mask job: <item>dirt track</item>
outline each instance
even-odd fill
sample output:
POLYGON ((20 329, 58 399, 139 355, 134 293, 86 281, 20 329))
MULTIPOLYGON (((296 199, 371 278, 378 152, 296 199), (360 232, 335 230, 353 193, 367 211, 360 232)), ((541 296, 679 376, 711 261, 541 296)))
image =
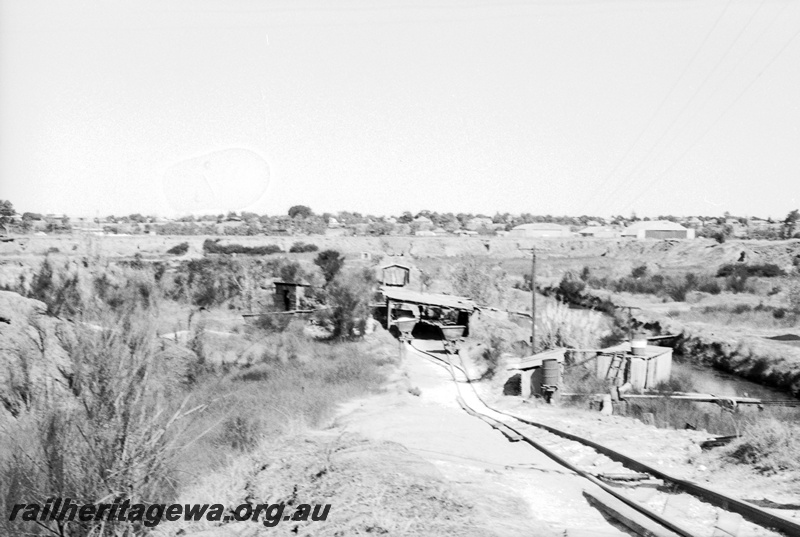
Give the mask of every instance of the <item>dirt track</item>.
POLYGON ((369 438, 398 442, 433 465, 464 494, 478 506, 488 525, 505 535, 563 535, 580 530, 595 535, 626 535, 607 522, 601 514, 589 505, 582 493, 587 483, 524 443, 513 443, 481 421, 466 414, 456 403, 456 390, 445 370, 427 361, 413 352, 409 352, 403 362, 400 373, 389 386, 386 393, 354 401, 344 406, 335 426, 346 431, 357 432, 369 438), (410 395, 408 388, 420 388, 420 396, 410 395))

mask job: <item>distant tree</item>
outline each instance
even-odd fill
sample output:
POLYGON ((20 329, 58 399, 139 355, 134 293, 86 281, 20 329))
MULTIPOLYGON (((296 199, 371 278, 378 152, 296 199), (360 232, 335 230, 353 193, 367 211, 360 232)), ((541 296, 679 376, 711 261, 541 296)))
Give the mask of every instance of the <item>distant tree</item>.
POLYGON ((305 277, 305 274, 300 263, 294 261, 281 264, 278 270, 278 276, 283 282, 292 283, 302 283, 302 281, 305 277))
POLYGON ((299 218, 304 219, 309 217, 313 215, 313 211, 307 206, 303 205, 295 205, 288 210, 288 214, 290 218, 299 218))
POLYGON ((798 221, 800 218, 800 212, 797 208, 786 215, 788 216, 784 219, 782 231, 782 238, 787 239, 791 238, 794 236, 798 221))
POLYGON ((9 225, 16 212, 11 202, 7 200, 0 200, 0 225, 4 227, 7 234, 9 225))
POLYGON ((135 223, 144 223, 146 222, 146 218, 142 215, 138 213, 135 213, 128 216, 129 221, 135 223))
POLYGON ((376 236, 387 235, 391 234, 395 227, 393 224, 382 219, 380 219, 369 224, 367 228, 367 234, 376 236))
POLYGON ((412 214, 408 211, 404 211, 401 216, 397 218, 397 222, 401 224, 407 224, 412 222, 414 218, 412 214))
POLYGON ((314 263, 321 268, 326 284, 330 283, 340 271, 343 265, 345 260, 341 253, 335 250, 328 249, 321 252, 316 256, 314 263))
POLYGON ((26 212, 22 214, 22 220, 25 221, 29 221, 34 220, 38 221, 43 219, 42 215, 38 213, 26 212))

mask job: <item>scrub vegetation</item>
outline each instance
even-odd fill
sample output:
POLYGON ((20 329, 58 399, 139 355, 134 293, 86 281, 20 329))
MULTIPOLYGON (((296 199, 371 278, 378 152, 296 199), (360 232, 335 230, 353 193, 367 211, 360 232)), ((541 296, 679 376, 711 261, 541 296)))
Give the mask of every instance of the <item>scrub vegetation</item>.
MULTIPOLYGON (((79 262, 47 256, 29 279, 20 279, 13 291, 44 304, 39 314, 36 304, 7 291, 4 297, 30 304, 30 317, 12 320, 16 332, 3 331, 4 342, 12 351, 4 354, 0 390, 0 509, 5 514, 18 501, 44 501, 50 497, 71 497, 87 504, 129 499, 132 503, 171 502, 183 489, 211 470, 224 468, 235 453, 246 453, 282 435, 322 427, 331 419, 336 403, 378 389, 395 360, 395 342, 386 332, 367 322, 375 281, 357 269, 343 268, 315 298, 325 309, 313 332, 303 319, 278 323, 230 324, 239 311, 265 307, 272 297, 260 287, 266 277, 301 270, 290 261, 222 256, 185 261, 171 267, 138 259, 126 264, 87 258, 79 262), (170 326, 181 328, 172 335, 160 337, 170 326)), ((147 534, 148 530, 141 522, 123 526, 108 522, 36 524, 2 519, 0 533, 10 535, 114 536, 147 534)))

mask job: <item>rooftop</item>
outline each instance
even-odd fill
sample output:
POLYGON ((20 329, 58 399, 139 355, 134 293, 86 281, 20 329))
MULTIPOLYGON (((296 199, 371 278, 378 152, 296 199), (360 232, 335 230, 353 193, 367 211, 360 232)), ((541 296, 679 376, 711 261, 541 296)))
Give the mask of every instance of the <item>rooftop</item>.
POLYGON ((475 309, 475 303, 468 298, 459 296, 418 292, 402 288, 390 287, 382 287, 382 291, 385 297, 394 301, 417 304, 437 306, 461 310, 472 311, 475 309))

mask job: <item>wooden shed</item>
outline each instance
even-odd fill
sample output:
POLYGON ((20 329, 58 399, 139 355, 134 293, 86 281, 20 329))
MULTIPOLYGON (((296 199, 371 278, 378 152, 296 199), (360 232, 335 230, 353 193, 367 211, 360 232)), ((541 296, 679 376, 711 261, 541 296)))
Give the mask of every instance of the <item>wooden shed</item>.
POLYGON ((668 381, 671 375, 672 359, 672 348, 647 345, 639 355, 632 353, 630 342, 624 342, 618 345, 604 349, 596 358, 596 376, 601 379, 612 379, 617 386, 629 382, 635 390, 653 389, 658 383, 668 381))
POLYGON ((274 282, 275 287, 274 302, 275 306, 280 310, 287 311, 292 311, 300 309, 301 302, 305 295, 305 288, 312 287, 308 284, 289 282, 274 282))
POLYGON ((410 283, 410 268, 400 264, 391 264, 386 266, 382 267, 382 284, 386 286, 399 287, 403 287, 410 283))

